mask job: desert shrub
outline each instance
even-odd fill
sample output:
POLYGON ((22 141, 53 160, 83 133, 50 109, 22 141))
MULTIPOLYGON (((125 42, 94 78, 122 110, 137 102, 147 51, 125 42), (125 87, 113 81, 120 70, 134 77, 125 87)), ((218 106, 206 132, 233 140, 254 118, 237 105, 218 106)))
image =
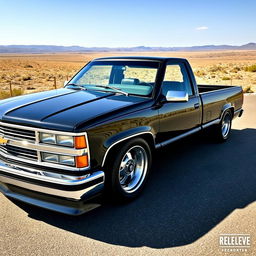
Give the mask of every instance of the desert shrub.
POLYGON ((0 91, 0 99, 4 99, 10 97, 10 93, 7 91, 0 91))
POLYGON ((246 86, 248 87, 244 87, 243 90, 244 93, 253 93, 254 92, 251 87, 252 86, 246 86))
POLYGON ((240 80, 243 79, 243 76, 241 75, 236 75, 235 74, 234 79, 240 80))
POLYGON ((35 90, 36 88, 29 86, 25 89, 30 90, 35 90))
MULTIPOLYGON (((7 90, 1 90, 0 93, 0 99, 5 99, 11 97, 10 92, 7 90)), ((12 91, 12 95, 14 96, 18 96, 23 95, 24 91, 23 89, 19 88, 14 88, 12 91)))
POLYGON ((223 78, 222 76, 222 80, 231 80, 231 78, 229 77, 224 76, 223 78))
POLYGON ((24 90, 20 88, 15 88, 12 90, 13 96, 19 96, 24 94, 24 90))
POLYGON ((194 74, 195 74, 195 76, 199 77, 204 76, 207 74, 202 70, 196 70, 194 74))
POLYGON ((32 80, 31 76, 23 76, 22 80, 23 78, 23 82, 24 81, 32 80))
POLYGON ((33 66, 29 64, 27 64, 23 66, 25 67, 23 68, 33 68, 33 66))
POLYGON ((238 73, 236 72, 241 71, 241 68, 237 66, 236 66, 232 69, 231 70, 232 73, 238 73))
POLYGON ((245 69, 244 67, 245 71, 250 72, 256 72, 256 64, 250 66, 246 66, 245 69))
POLYGON ((209 68, 210 73, 211 72, 219 72, 217 71, 221 72, 225 71, 225 68, 219 65, 217 65, 219 66, 215 65, 209 68))

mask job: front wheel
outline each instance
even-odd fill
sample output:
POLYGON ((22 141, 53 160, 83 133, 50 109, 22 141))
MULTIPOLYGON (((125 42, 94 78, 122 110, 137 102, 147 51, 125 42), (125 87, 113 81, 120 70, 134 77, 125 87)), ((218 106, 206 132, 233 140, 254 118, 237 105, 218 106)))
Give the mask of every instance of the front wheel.
POLYGON ((146 141, 140 138, 136 138, 123 145, 123 146, 112 153, 110 161, 112 160, 113 162, 106 171, 106 186, 112 197, 115 201, 122 201, 135 198, 140 194, 144 186, 148 176, 151 165, 151 151, 149 146, 146 141))

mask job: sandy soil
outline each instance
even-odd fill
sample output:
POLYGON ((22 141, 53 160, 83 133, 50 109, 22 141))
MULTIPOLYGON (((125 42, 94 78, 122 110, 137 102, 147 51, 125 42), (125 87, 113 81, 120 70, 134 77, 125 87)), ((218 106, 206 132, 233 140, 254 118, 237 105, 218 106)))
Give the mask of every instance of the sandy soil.
POLYGON ((144 55, 151 56, 159 56, 180 57, 187 58, 191 64, 196 76, 197 82, 201 84, 211 84, 242 85, 245 92, 256 92, 256 70, 248 70, 252 65, 256 65, 256 51, 214 51, 210 52, 153 52, 125 53, 121 52, 115 53, 77 53, 55 54, 4 54, 0 55, 0 98, 9 97, 9 92, 10 80, 15 94, 20 94, 53 89, 55 85, 54 78, 56 78, 56 87, 62 87, 65 80, 69 79, 81 68, 89 61, 95 58, 103 56, 131 56, 129 55, 140 56, 144 55))

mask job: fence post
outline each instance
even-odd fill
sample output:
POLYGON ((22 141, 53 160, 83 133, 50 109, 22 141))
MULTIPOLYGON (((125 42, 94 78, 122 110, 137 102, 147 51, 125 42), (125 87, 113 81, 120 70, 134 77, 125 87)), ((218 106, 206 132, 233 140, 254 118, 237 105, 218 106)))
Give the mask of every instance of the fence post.
POLYGON ((10 95, 12 98, 13 94, 12 87, 12 82, 10 80, 9 85, 10 95))
POLYGON ((57 89, 56 77, 54 77, 54 88, 57 89))
POLYGON ((69 76, 67 74, 66 79, 68 82, 69 80, 69 76))

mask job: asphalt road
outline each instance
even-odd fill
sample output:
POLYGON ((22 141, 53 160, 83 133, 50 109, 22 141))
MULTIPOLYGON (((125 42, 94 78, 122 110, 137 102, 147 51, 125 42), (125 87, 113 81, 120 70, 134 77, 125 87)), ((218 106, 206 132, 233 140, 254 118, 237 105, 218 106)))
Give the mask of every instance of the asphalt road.
POLYGON ((247 253, 229 253, 225 255, 256 255, 256 222, 255 218, 256 208, 256 95, 247 95, 245 99, 243 118, 234 120, 232 134, 229 141, 223 144, 216 144, 208 139, 206 135, 199 134, 176 143, 160 151, 156 152, 151 176, 143 194, 139 199, 126 205, 116 206, 107 204, 89 213, 79 217, 69 217, 33 207, 15 203, 0 195, 0 255, 125 255, 224 255, 219 246, 219 234, 226 233, 247 234, 251 235, 252 244, 247 253))

